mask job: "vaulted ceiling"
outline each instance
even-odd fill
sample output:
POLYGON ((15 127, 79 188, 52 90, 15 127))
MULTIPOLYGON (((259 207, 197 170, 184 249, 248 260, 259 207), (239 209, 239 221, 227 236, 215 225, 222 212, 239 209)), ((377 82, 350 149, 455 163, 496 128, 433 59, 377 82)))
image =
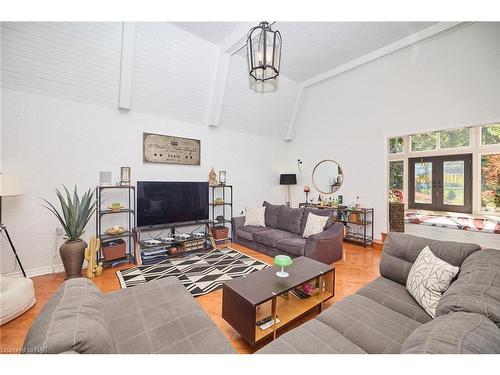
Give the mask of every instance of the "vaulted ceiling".
MULTIPOLYGON (((283 41, 281 74, 297 82, 301 82, 367 54, 384 46, 406 37, 434 24, 436 22, 277 22, 273 25, 273 29, 278 29, 282 35, 283 41)), ((175 25, 214 44, 221 45, 229 35, 239 28, 240 23, 234 22, 174 22, 175 25)), ((246 49, 242 48, 238 53, 241 57, 246 57, 246 49)))
MULTIPOLYGON (((283 36, 282 69, 275 92, 257 93, 249 83, 246 60, 244 44, 246 33, 255 23, 227 22, 134 23, 133 58, 131 73, 130 110, 157 115, 201 125, 209 125, 217 91, 220 95, 218 125, 224 128, 282 139, 289 133, 291 120, 296 112, 298 99, 305 83, 326 72, 367 55, 425 29, 435 27, 433 22, 277 22, 273 27, 279 29, 283 36), (221 58, 227 50, 228 42, 234 47, 221 80, 221 58)), ((5 88, 19 90, 97 105, 117 108, 120 87, 123 23, 49 22, 3 22, 1 29, 2 68, 1 85, 5 88)))

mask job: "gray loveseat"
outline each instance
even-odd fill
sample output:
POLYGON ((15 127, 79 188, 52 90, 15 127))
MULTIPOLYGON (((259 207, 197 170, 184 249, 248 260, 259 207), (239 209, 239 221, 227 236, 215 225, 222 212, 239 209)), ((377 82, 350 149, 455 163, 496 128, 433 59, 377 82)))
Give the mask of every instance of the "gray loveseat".
POLYGON ((253 226, 245 226, 245 217, 233 217, 233 238, 234 242, 253 249, 273 257, 279 254, 284 254, 292 257, 305 256, 329 264, 342 259, 343 253, 343 235, 344 227, 342 223, 336 223, 330 218, 327 223, 323 232, 306 238, 302 236, 306 225, 308 214, 312 213, 316 215, 334 217, 336 212, 332 209, 294 208, 278 205, 274 205, 264 202, 265 210, 265 227, 253 226))
POLYGON ((142 354, 155 353, 174 353, 178 354, 191 353, 234 353, 233 348, 191 295, 176 277, 169 277, 111 293, 103 294, 89 279, 81 278, 67 280, 47 303, 35 320, 26 337, 23 349, 23 353, 138 353, 142 354))
POLYGON ((390 233, 384 245, 380 266, 381 276, 352 295, 336 303, 312 320, 281 336, 256 353, 401 353, 500 353, 500 250, 490 249, 481 249, 478 245, 472 244, 431 240, 399 233, 390 233), (434 254, 447 262, 460 267, 460 271, 455 280, 443 295, 437 307, 437 317, 433 320, 420 306, 407 291, 405 285, 411 266, 424 246, 429 246, 434 254))

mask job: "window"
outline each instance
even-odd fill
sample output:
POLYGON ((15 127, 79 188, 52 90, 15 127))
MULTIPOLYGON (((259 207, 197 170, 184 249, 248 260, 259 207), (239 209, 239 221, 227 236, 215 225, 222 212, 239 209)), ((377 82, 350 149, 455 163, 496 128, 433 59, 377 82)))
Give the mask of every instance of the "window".
POLYGON ((500 154, 481 155, 481 211, 500 212, 500 154))
POLYGON ((404 145, 403 137, 398 137, 394 138, 390 138, 389 141, 389 153, 392 154, 396 154, 403 153, 403 149, 404 145))
POLYGON ((390 161, 389 168, 390 168, 389 175, 389 188, 392 189, 403 190, 403 168, 404 164, 403 160, 398 160, 400 161, 390 161))
POLYGON ((442 131, 440 133, 440 148, 444 149, 464 147, 470 147, 470 128, 461 128, 461 129, 442 131))
POLYGON ((437 134, 435 131, 430 133, 426 133, 414 135, 411 136, 411 151, 429 151, 437 149, 437 134))
POLYGON ((471 182, 472 170, 472 154, 465 154, 461 155, 450 155, 429 157, 409 158, 409 207, 412 208, 432 210, 472 213, 472 186, 471 182))
POLYGON ((493 125, 485 126, 481 127, 481 145, 489 145, 500 144, 500 124, 495 124, 493 125))

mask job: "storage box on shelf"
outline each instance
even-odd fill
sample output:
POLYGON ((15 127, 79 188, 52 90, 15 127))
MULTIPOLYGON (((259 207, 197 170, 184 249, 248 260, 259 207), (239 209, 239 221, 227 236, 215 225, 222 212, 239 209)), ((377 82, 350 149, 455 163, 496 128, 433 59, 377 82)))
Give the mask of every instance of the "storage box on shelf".
POLYGON ((230 185, 221 184, 210 186, 210 192, 211 200, 209 204, 210 208, 210 223, 212 236, 215 242, 219 242, 232 241, 233 236, 232 234, 233 230, 232 225, 233 211, 233 187, 230 185), (216 192, 222 194, 222 196, 216 196, 216 192), (229 201, 225 200, 229 197, 229 201), (229 229, 227 225, 231 226, 229 229))

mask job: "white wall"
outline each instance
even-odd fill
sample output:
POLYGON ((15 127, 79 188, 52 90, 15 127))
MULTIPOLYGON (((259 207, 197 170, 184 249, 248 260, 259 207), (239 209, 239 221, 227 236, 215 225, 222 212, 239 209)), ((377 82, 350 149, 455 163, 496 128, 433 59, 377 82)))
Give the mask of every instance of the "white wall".
POLYGON ((302 108, 299 115, 295 139, 289 143, 288 162, 289 169, 297 170, 296 163, 297 158, 303 159, 302 172, 298 177, 298 186, 294 191, 293 204, 304 201, 302 186, 311 184, 311 173, 316 163, 324 159, 332 159, 340 162, 344 175, 344 183, 336 195, 342 194, 346 203, 354 202, 357 195, 364 206, 376 208, 375 238, 380 238, 380 232, 385 230, 387 217, 386 208, 387 149, 386 140, 389 136, 410 134, 416 132, 449 128, 486 123, 500 119, 500 23, 478 23, 424 42, 405 50, 382 58, 306 89, 302 108))
MULTIPOLYGON (((96 187, 99 170, 113 171, 113 182, 119 180, 119 166, 131 166, 133 180, 171 180, 206 181, 211 167, 227 170, 228 183, 234 185, 235 217, 246 205, 253 206, 260 205, 264 199, 277 202, 283 201, 285 192, 278 184, 278 177, 286 163, 286 144, 281 140, 273 140, 268 137, 240 133, 220 128, 213 128, 170 120, 166 118, 130 112, 126 113, 114 109, 13 90, 3 89, 2 94, 2 173, 14 173, 21 176, 24 192, 24 196, 3 198, 3 216, 26 269, 38 274, 51 272, 53 254, 57 255, 55 244, 55 230, 59 225, 55 218, 41 206, 41 197, 56 201, 52 189, 63 184, 70 186, 77 184, 81 190, 96 187), (142 159, 142 135, 143 131, 201 139, 202 166, 180 166, 164 164, 143 164, 142 159)), ((14 259, 6 242, 2 241, 1 274, 14 271, 14 259)), ((94 232, 93 220, 87 228, 86 238, 94 232)), ((61 263, 56 255, 55 263, 61 263)))

